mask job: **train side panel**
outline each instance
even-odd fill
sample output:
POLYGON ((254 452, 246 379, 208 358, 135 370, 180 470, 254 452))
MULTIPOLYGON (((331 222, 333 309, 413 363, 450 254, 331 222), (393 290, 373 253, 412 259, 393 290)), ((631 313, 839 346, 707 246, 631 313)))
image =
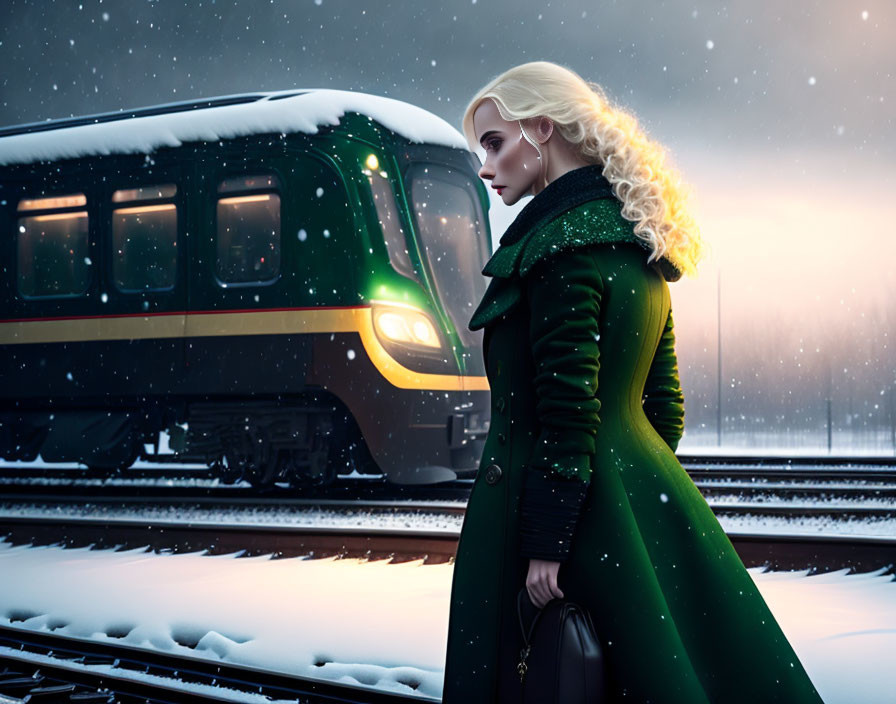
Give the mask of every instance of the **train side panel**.
POLYGON ((396 482, 435 481, 474 471, 487 425, 487 389, 468 348, 433 284, 431 266, 414 246, 417 226, 403 192, 394 146, 364 119, 346 120, 350 138, 324 129, 319 137, 267 135, 162 150, 151 156, 112 156, 14 169, 3 179, 0 223, 17 237, 4 239, 0 347, 3 375, 0 391, 0 450, 6 459, 33 459, 39 450, 45 460, 83 462, 98 467, 126 466, 165 428, 181 458, 205 461, 261 484, 280 479, 331 481, 336 470, 383 471, 396 482), (52 256, 52 268, 16 245, 17 238, 30 238, 52 256), (428 337, 427 344, 392 336, 395 321, 428 337))

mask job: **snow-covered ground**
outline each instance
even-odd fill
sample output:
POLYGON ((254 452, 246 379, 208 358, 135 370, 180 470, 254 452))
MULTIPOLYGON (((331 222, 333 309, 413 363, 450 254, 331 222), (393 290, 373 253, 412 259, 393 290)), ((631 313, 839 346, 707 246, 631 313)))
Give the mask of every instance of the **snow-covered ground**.
MULTIPOLYGON (((318 559, 159 554, 142 549, 123 551, 17 546, 0 541, 0 624, 97 639, 362 685, 436 699, 441 695, 452 565, 328 558, 318 559)), ((896 677, 892 654, 896 648, 896 579, 884 568, 863 574, 788 572, 772 572, 752 567, 750 573, 827 704, 880 704, 893 701, 896 677)))

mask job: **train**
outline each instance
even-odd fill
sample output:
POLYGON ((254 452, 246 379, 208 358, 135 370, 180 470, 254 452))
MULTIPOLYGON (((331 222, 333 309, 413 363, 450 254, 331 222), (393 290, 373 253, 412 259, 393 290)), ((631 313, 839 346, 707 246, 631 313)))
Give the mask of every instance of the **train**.
POLYGON ((0 455, 5 460, 79 463, 105 475, 120 473, 136 461, 202 463, 224 482, 324 486, 347 474, 382 475, 395 484, 433 483, 475 475, 489 425, 489 395, 481 351, 481 331, 468 331, 467 322, 486 285, 481 271, 491 252, 487 191, 477 175, 479 161, 458 131, 433 113, 395 99, 349 91, 312 89, 233 95, 0 128, 0 309, 0 455))

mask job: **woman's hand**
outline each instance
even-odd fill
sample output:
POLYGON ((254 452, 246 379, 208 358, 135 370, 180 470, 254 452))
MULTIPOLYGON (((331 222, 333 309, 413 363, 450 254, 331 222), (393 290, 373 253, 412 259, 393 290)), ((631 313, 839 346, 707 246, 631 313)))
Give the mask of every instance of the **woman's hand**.
POLYGON ((558 588, 557 577, 561 562, 530 559, 528 574, 526 580, 526 586, 531 600, 539 609, 544 607, 552 598, 564 598, 563 592, 558 588))

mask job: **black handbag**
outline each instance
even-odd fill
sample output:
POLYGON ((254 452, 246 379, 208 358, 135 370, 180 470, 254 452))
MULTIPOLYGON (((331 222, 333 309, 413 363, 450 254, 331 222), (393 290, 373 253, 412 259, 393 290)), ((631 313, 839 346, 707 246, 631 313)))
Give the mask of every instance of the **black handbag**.
POLYGON ((553 599, 540 609, 532 603, 525 586, 518 594, 518 611, 524 646, 521 651, 517 671, 521 681, 524 704, 600 704, 607 701, 606 662, 588 610, 570 601, 553 599))

